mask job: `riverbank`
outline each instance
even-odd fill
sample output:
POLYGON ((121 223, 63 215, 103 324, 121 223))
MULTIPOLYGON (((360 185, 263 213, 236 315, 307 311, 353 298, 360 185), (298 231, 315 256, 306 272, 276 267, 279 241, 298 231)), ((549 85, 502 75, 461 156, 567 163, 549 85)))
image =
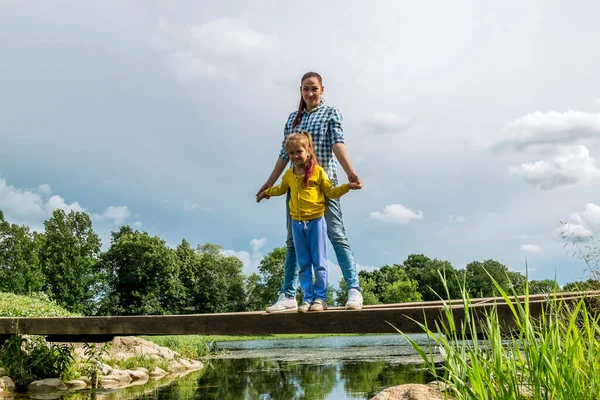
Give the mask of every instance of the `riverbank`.
MULTIPOLYGON (((96 344, 90 345, 78 343, 74 344, 54 343, 47 346, 58 346, 71 349, 73 356, 72 363, 69 368, 58 376, 50 376, 30 382, 23 381, 23 377, 10 376, 18 371, 18 366, 12 365, 0 368, 0 398, 4 399, 25 393, 31 397, 58 398, 67 394, 81 393, 85 394, 98 389, 107 390, 118 390, 161 380, 169 381, 201 369, 204 364, 198 360, 186 358, 171 349, 137 337, 117 337, 105 344, 96 344)), ((31 349, 27 343, 30 338, 24 338, 21 346, 24 351, 31 349)), ((29 352, 29 357, 35 357, 35 353, 29 352)))

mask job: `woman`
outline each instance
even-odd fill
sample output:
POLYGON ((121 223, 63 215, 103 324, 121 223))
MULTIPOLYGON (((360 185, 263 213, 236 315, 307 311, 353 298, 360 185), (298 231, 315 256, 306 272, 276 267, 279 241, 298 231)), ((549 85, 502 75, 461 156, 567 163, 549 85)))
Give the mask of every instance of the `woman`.
MULTIPOLYGON (((321 76, 315 72, 307 72, 301 79, 301 97, 298 110, 291 113, 285 126, 281 151, 271 174, 266 182, 257 193, 257 197, 266 189, 273 186, 290 161, 285 148, 285 140, 290 133, 306 130, 312 135, 318 163, 326 172, 333 185, 337 187, 337 160, 346 173, 349 182, 362 184, 350 161, 343 137, 342 116, 336 108, 323 103, 321 99, 324 89, 321 76)), ((339 199, 326 199, 325 219, 327 224, 327 234, 335 252, 348 290, 348 299, 345 309, 361 309, 363 301, 357 273, 355 260, 344 229, 339 199)), ((289 191, 286 202, 287 225, 286 256, 283 287, 276 303, 266 309, 269 313, 297 311, 298 307, 295 296, 298 284, 298 266, 293 241, 289 208, 289 191)))

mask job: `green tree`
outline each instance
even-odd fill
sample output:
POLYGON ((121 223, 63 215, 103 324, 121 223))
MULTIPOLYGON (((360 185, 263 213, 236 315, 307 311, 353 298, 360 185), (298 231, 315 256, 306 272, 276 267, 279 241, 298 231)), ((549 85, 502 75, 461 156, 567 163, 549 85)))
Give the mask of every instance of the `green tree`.
POLYGON ((563 286, 562 291, 567 292, 591 291, 600 290, 600 281, 596 279, 589 279, 586 281, 576 281, 568 283, 563 286))
POLYGON ((18 294, 28 294, 34 292, 38 292, 42 290, 45 280, 40 264, 34 236, 30 232, 28 227, 11 224, 4 220, 3 212, 0 210, 0 292, 12 292, 18 294))
MULTIPOLYGON (((417 289, 418 286, 416 281, 409 278, 402 266, 395 264, 392 266, 384 266, 379 269, 368 271, 363 270, 359 272, 359 282, 362 288, 363 304, 368 305, 386 303, 395 303, 415 301, 421 301, 421 296, 417 289)), ((337 305, 344 305, 347 300, 346 283, 341 279, 337 299, 337 305)))
POLYGON ((101 243, 99 238, 93 230, 91 220, 88 214, 81 212, 71 211, 67 214, 62 209, 56 209, 49 220, 44 222, 45 234, 37 239, 40 246, 40 259, 45 279, 44 289, 61 305, 71 311, 81 313, 88 313, 94 308, 94 285, 98 277, 98 261, 101 243))
POLYGON ((453 268, 450 262, 437 259, 431 259, 421 254, 410 254, 403 263, 403 265, 409 278, 415 280, 418 284, 418 290, 421 296, 424 301, 430 301, 442 299, 447 299, 449 294, 450 299, 456 299, 461 297, 461 293, 460 289, 463 278, 463 274, 453 268), (441 277, 445 277, 448 293, 441 277))
POLYGON ((548 293, 550 294, 561 291, 558 283, 554 280, 547 279, 543 280, 533 280, 529 281, 529 294, 544 294, 548 293))
MULTIPOLYGON (((510 284, 508 285, 514 290, 517 295, 525 295, 525 288, 527 281, 527 277, 523 275, 519 272, 513 271, 509 271, 508 276, 510 284)), ((512 292, 509 293, 512 294, 512 292)))
POLYGON ((253 274, 248 277, 247 281, 247 291, 248 297, 247 302, 249 310, 263 310, 277 300, 283 281, 286 250, 285 246, 273 250, 262 259, 258 267, 259 274, 253 274))
POLYGON ((152 237, 145 232, 134 231, 128 226, 122 226, 118 232, 113 232, 110 248, 103 254, 102 264, 108 284, 106 294, 108 298, 103 303, 102 313, 126 315, 133 315, 164 314, 177 312, 182 302, 183 291, 179 279, 179 261, 174 250, 170 249, 163 240, 156 236, 152 237))
POLYGON ((492 280, 492 278, 497 282, 504 291, 509 291, 508 271, 507 267, 497 261, 489 259, 483 262, 474 261, 466 266, 466 283, 469 294, 472 298, 481 297, 493 297, 499 295, 492 280))

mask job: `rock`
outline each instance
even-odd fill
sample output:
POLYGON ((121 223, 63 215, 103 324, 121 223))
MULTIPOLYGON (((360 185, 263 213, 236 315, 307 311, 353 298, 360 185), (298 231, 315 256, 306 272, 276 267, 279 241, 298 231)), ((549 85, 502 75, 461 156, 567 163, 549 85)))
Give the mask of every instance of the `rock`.
POLYGON ((43 394, 48 394, 54 392, 61 392, 67 390, 67 386, 59 379, 52 378, 31 382, 28 386, 28 391, 30 395, 43 394))
POLYGON ((84 389, 87 387, 87 383, 85 381, 81 380, 72 380, 65 382, 65 384, 69 389, 78 390, 84 389))
POLYGON ((10 393, 14 392, 16 388, 14 382, 10 377, 6 376, 1 376, 0 379, 0 393, 10 393))
POLYGON ((135 368, 135 372, 136 371, 144 372, 145 374, 149 374, 149 373, 148 369, 141 367, 137 367, 139 368, 135 368))
POLYGON ((191 362, 185 359, 182 358, 178 360, 179 363, 187 369, 191 369, 192 365, 191 362))
POLYGON ((172 373, 176 373, 181 372, 186 370, 186 367, 176 360, 171 360, 168 365, 167 370, 172 373))
POLYGON ((404 385, 387 388, 375 396, 370 400, 443 400, 444 396, 438 391, 426 385, 418 384, 406 384, 404 385))
POLYGON ((452 387, 448 384, 444 382, 440 381, 432 381, 426 385, 430 387, 441 392, 451 391, 452 387))
POLYGON ((128 370, 124 371, 127 372, 134 381, 139 380, 147 380, 149 379, 149 375, 146 373, 142 371, 132 370, 128 370))
POLYGON ((152 342, 136 337, 115 337, 111 343, 111 350, 110 357, 116 359, 125 359, 137 356, 147 356, 153 359, 172 359, 178 357, 179 354, 165 347, 159 346, 152 342))
POLYGON ((117 382, 124 383, 128 383, 132 381, 130 374, 126 371, 115 369, 113 369, 110 374, 107 375, 103 377, 101 377, 102 380, 106 379, 107 381, 112 380, 119 381, 117 382))
POLYGON ((167 372, 158 367, 157 366, 154 370, 149 373, 149 376, 155 378, 159 378, 164 376, 168 374, 167 372))
POLYGON ((102 375, 109 375, 113 370, 113 369, 110 365, 106 364, 102 364, 101 367, 102 371, 102 375))

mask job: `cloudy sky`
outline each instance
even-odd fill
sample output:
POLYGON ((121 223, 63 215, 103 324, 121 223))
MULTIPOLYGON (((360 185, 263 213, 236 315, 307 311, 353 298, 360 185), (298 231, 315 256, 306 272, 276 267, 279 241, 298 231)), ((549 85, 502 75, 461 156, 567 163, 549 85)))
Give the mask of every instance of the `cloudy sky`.
MULTIPOLYGON (((244 260, 246 274, 254 271, 262 256, 285 242, 285 210, 283 197, 256 205, 253 196, 268 176, 276 160, 287 115, 297 107, 299 77, 311 69, 324 76, 325 101, 341 109, 348 150, 365 189, 347 194, 342 201, 346 226, 360 269, 402 262, 412 252, 451 261, 455 268, 493 258, 522 273, 528 264, 531 279, 558 278, 560 284, 585 277, 585 264, 571 255, 560 237, 561 221, 584 238, 600 232, 600 90, 599 3, 594 1, 469 2, 347 1, 200 1, 155 1, 18 1, 0 2, 0 207, 9 221, 40 229, 54 208, 84 210, 94 217, 94 227, 108 247, 111 231, 126 223, 162 238, 175 247, 184 237, 194 245, 213 242, 244 260)), ((331 251, 331 281, 341 278, 331 251)))

